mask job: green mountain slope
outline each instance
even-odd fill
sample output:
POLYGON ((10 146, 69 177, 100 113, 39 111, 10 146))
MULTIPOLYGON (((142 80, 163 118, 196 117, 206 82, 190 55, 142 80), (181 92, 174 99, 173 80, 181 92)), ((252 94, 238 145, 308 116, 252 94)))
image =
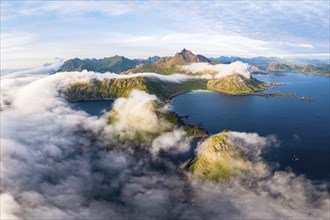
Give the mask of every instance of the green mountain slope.
POLYGON ((57 72, 63 72, 67 71, 68 72, 85 70, 98 72, 102 73, 107 72, 112 72, 119 73, 135 67, 143 61, 137 60, 131 60, 126 58, 122 56, 114 56, 112 57, 100 59, 88 59, 82 60, 78 58, 68 60, 61 66, 57 72))
POLYGON ((78 83, 74 84, 65 91, 64 92, 68 101, 72 102, 88 100, 99 100, 114 99, 120 97, 127 97, 133 89, 141 90, 146 92, 150 94, 155 94, 159 98, 163 100, 168 100, 173 96, 180 93, 186 92, 197 89, 206 89, 207 80, 201 79, 193 79, 185 81, 178 83, 166 81, 163 81, 157 78, 149 77, 144 77, 140 76, 140 77, 127 78, 123 79, 110 79, 100 80, 94 79, 87 83, 78 83))
POLYGON ((226 134, 226 130, 220 133, 212 136, 205 141, 199 146, 196 157, 193 160, 190 165, 190 172, 195 176, 199 178, 219 182, 223 181, 234 177, 238 175, 249 167, 249 163, 244 153, 237 148, 226 134))
POLYGON ((235 95, 252 94, 256 93, 256 92, 264 90, 267 86, 267 83, 262 82, 254 78, 247 79, 242 76, 238 74, 234 74, 226 77, 216 79, 212 79, 208 81, 207 85, 207 89, 212 91, 235 95))
POLYGON ((87 83, 77 83, 72 85, 64 92, 68 101, 73 102, 87 100, 99 100, 114 99, 120 97, 126 97, 134 89, 142 90, 150 94, 154 94, 162 100, 168 100, 178 94, 188 92, 192 90, 207 90, 235 95, 248 94, 253 94, 266 88, 267 84, 253 78, 247 79, 237 74, 218 79, 209 80, 196 78, 177 83, 168 81, 163 81, 155 77, 145 77, 141 76, 137 77, 116 79, 108 79, 100 80, 94 79, 87 83))
MULTIPOLYGON (((113 99, 119 97, 127 96, 133 89, 138 89, 157 96, 163 100, 168 100, 173 96, 177 94, 187 92, 193 90, 207 90, 225 93, 234 95, 249 94, 253 94, 266 88, 267 84, 253 78, 247 79, 238 73, 221 78, 211 79, 195 78, 178 83, 167 81, 163 81, 156 77, 142 77, 144 76, 117 79, 91 80, 89 83, 77 84, 72 85, 66 92, 67 99, 72 102, 83 100, 92 100, 113 99)), ((196 55, 188 50, 184 49, 177 53, 172 57, 163 58, 153 63, 144 63, 126 72, 126 73, 143 72, 151 72, 161 74, 184 73, 192 75, 179 67, 183 65, 199 62, 211 62, 208 59, 200 55, 196 55)), ((117 71, 127 68, 131 65, 137 64, 123 57, 116 56, 99 60, 84 60, 74 59, 64 63, 60 70, 70 69, 80 71, 83 69, 92 70, 100 72, 105 71, 113 71, 117 71)))

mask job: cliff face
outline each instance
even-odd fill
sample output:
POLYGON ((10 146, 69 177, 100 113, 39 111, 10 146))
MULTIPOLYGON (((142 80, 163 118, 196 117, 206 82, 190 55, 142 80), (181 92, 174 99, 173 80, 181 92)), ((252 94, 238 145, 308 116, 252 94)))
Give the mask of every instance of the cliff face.
POLYGON ((199 178, 219 182, 224 181, 234 177, 238 175, 249 167, 249 163, 246 158, 244 153, 237 148, 226 134, 226 130, 220 133, 212 136, 205 141, 199 146, 197 150, 197 154, 195 158, 192 162, 190 166, 190 172, 195 176, 199 178))

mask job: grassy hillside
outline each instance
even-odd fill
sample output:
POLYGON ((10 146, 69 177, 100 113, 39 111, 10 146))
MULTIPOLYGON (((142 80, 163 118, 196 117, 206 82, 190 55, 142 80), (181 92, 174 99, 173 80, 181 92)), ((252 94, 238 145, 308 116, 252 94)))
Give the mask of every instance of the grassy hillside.
POLYGON ((107 72, 112 72, 119 73, 135 67, 142 62, 138 60, 131 60, 126 58, 122 56, 114 56, 112 57, 100 59, 88 59, 82 60, 77 58, 68 60, 59 68, 58 72, 62 72, 66 71, 68 72, 85 70, 98 72, 102 73, 107 72))
POLYGON ((229 179, 238 175, 248 167, 248 162, 246 158, 244 153, 242 152, 234 145, 226 134, 226 130, 220 133, 212 136, 201 144, 198 149, 197 155, 190 165, 190 172, 195 176, 199 178, 219 182, 229 179))
POLYGON ((191 79, 178 83, 166 81, 163 81, 155 77, 141 77, 143 76, 129 78, 113 79, 108 79, 100 80, 94 79, 87 83, 77 83, 72 85, 64 92, 66 97, 69 102, 73 102, 87 100, 99 100, 114 99, 120 97, 127 97, 130 92, 134 89, 141 90, 155 95, 162 100, 168 100, 178 94, 195 90, 207 90, 235 95, 252 94, 265 89, 268 85, 265 83, 253 78, 247 79, 240 75, 236 74, 222 78, 209 80, 203 79, 191 79))
POLYGON ((247 79, 242 76, 238 74, 234 74, 236 75, 231 75, 223 78, 213 79, 209 80, 207 84, 207 89, 212 91, 235 95, 249 94, 253 94, 266 88, 267 84, 258 80, 254 78, 247 79))
POLYGON ((145 77, 133 77, 135 78, 115 79, 110 79, 100 80, 94 79, 87 83, 78 83, 74 84, 64 92, 68 101, 73 102, 85 100, 97 100, 112 99, 120 97, 127 97, 130 92, 134 89, 142 90, 150 94, 155 94, 159 98, 163 100, 168 100, 173 96, 180 93, 186 92, 197 89, 206 89, 207 80, 201 79, 194 79, 185 81, 178 83, 163 81, 157 78, 145 77))

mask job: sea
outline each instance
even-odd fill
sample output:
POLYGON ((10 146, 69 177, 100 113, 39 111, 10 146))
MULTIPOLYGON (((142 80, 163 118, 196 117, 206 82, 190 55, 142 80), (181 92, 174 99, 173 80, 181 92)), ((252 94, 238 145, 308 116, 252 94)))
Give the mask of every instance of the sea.
MULTIPOLYGON (((319 181, 330 181, 330 77, 293 72, 275 73, 264 75, 255 73, 253 77, 266 82, 281 84, 267 89, 264 93, 278 93, 287 94, 292 96, 269 97, 250 95, 235 96, 206 91, 194 91, 176 96, 168 106, 180 116, 186 116, 184 120, 186 124, 201 126, 211 134, 215 134, 224 130, 254 133, 264 136, 272 135, 276 137, 279 145, 269 148, 263 156, 266 161, 276 166, 278 170, 291 171, 298 175, 303 175, 312 180, 319 181)), ((113 101, 86 101, 72 104, 75 109, 85 111, 91 115, 100 116, 111 109, 113 101)))

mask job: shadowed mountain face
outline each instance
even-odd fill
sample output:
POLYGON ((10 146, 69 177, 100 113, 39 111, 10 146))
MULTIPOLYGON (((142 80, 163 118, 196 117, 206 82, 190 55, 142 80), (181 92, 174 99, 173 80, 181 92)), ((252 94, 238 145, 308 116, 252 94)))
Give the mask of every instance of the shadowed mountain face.
POLYGON ((145 61, 145 63, 154 63, 160 60, 161 58, 162 60, 162 57, 156 56, 151 56, 153 57, 148 57, 145 61))
POLYGON ((99 72, 103 73, 106 72, 112 72, 119 73, 127 70, 133 68, 139 64, 142 63, 142 60, 134 60, 128 59, 122 56, 114 56, 112 57, 100 59, 86 59, 82 60, 78 58, 76 58, 68 60, 59 68, 58 72, 65 72, 80 71, 85 70, 99 72))

